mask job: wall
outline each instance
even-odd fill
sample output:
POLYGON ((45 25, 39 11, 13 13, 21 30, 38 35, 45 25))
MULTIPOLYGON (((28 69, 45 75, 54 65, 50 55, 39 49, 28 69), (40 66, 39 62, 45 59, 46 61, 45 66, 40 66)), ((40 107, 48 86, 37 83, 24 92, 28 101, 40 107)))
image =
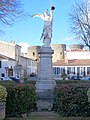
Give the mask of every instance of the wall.
POLYGON ((35 61, 32 59, 30 59, 26 57, 21 56, 20 58, 22 69, 21 74, 22 78, 24 76, 30 75, 30 73, 37 73, 37 61, 35 61))
POLYGON ((54 51, 54 52, 52 60, 54 62, 58 60, 64 59, 64 52, 66 49, 66 45, 64 44, 52 44, 52 48, 54 51))
POLYGON ((90 59, 90 51, 67 51, 66 54, 67 59, 90 59))
POLYGON ((28 56, 30 59, 37 60, 38 62, 39 59, 38 50, 39 52, 40 46, 31 46, 29 47, 28 48, 28 56))
POLYGON ((0 54, 1 54, 8 57, 15 59, 15 44, 2 41, 0 41, 0 54))
POLYGON ((1 78, 3 72, 4 73, 6 78, 8 75, 7 75, 5 67, 11 68, 12 65, 13 72, 13 76, 15 76, 14 67, 16 63, 16 61, 15 60, 7 59, 5 60, 1 60, 1 65, 0 72, 0 76, 1 78))

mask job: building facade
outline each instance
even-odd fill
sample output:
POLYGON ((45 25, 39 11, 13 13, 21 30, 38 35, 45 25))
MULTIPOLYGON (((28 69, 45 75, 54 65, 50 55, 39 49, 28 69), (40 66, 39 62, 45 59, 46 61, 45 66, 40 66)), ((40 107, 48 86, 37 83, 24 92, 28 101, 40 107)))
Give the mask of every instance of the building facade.
POLYGON ((39 61, 39 57, 38 53, 40 48, 42 47, 40 46, 31 46, 29 47, 28 48, 28 53, 27 54, 28 58, 32 59, 36 61, 39 61))
MULTIPOLYGON (((54 50, 54 55, 53 53, 52 61, 54 62, 58 60, 64 59, 64 51, 66 51, 66 45, 64 44, 53 44, 51 45, 53 50, 54 50)), ((28 47, 28 53, 27 54, 28 58, 38 61, 39 61, 39 57, 38 53, 40 48, 42 47, 40 46, 32 46, 28 47)))
POLYGON ((52 55, 53 57, 52 56, 52 61, 55 62, 58 60, 60 60, 64 59, 64 51, 66 51, 66 45, 64 44, 52 44, 52 49, 54 50, 54 54, 52 55))
POLYGON ((21 77, 26 76, 30 76, 31 73, 33 73, 37 74, 37 61, 35 61, 32 59, 25 57, 21 56, 20 58, 21 64, 21 77))
POLYGON ((10 42, 0 41, 0 59, 1 63, 0 74, 1 77, 6 76, 4 77, 9 76, 15 76, 22 77, 26 75, 30 75, 30 73, 35 72, 33 73, 37 73, 37 61, 34 60, 27 57, 25 57, 21 56, 21 46, 20 46, 14 43, 16 42, 12 41, 9 43, 10 42), (12 75, 11 73, 12 70, 12 75))
POLYGON ((58 61, 54 63, 53 64, 53 70, 54 76, 59 77, 60 77, 62 73, 65 73, 69 75, 72 74, 85 76, 90 75, 90 58, 89 60, 87 59, 81 59, 83 60, 80 59, 76 60, 78 59, 74 59, 72 60, 68 60, 68 62, 65 62, 65 60, 58 61))
POLYGON ((14 66, 16 65, 16 60, 14 59, 12 59, 6 56, 2 55, 0 55, 0 77, 6 77, 11 76, 15 76, 14 66))
POLYGON ((65 59, 64 60, 60 60, 53 63, 53 68, 54 76, 59 76, 64 72, 69 75, 69 74, 73 74, 85 76, 90 75, 90 51, 88 51, 77 49, 79 50, 69 50, 64 52, 65 54, 65 59))
MULTIPOLYGON (((40 48, 40 46, 30 46, 28 49, 28 51, 27 56, 22 56, 21 51, 21 46, 17 45, 13 41, 9 43, 8 42, 0 41, 0 76, 12 76, 10 75, 22 77, 26 75, 29 76, 30 76, 31 73, 33 73, 37 74, 38 72, 38 65, 37 65, 39 61, 39 57, 38 52, 40 48)), ((52 56, 53 66, 53 72, 54 76, 60 76, 64 71, 67 74, 77 74, 85 76, 90 74, 90 51, 83 50, 83 46, 81 45, 74 45, 70 46, 69 50, 66 50, 66 45, 64 44, 54 44, 53 43, 52 48, 54 51, 53 58, 52 56)))

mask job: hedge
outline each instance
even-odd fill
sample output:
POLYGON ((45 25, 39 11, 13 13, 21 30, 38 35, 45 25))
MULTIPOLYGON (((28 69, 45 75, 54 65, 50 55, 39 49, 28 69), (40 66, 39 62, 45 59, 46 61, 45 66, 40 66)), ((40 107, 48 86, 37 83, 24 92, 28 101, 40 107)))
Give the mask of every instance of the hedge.
POLYGON ((55 89, 55 101, 54 101, 55 103, 54 110, 60 114, 60 115, 65 116, 90 116, 90 105, 88 101, 87 91, 90 86, 90 82, 88 83, 74 83, 62 84, 58 84, 55 89))
POLYGON ((14 81, 6 80, 1 80, 0 82, 0 86, 1 85, 5 87, 17 85, 17 84, 19 84, 14 81))
POLYGON ((77 84, 81 83, 85 83, 85 84, 89 83, 90 85, 90 80, 85 80, 87 81, 83 80, 56 80, 56 83, 59 84, 64 84, 75 83, 79 83, 77 84))
MULTIPOLYGON (((90 89, 90 81, 72 81, 66 80, 64 81, 58 81, 55 90, 54 108, 54 110, 57 112, 62 116, 90 116, 90 102, 89 104, 87 93, 89 87, 90 89)), ((22 114, 23 113, 30 113, 30 111, 34 110, 35 104, 36 93, 35 92, 35 80, 32 84, 30 81, 27 85, 27 83, 22 84, 8 83, 9 84, 1 83, 5 86, 6 86, 8 94, 7 98, 6 107, 6 115, 13 116, 17 116, 22 114)))
POLYGON ((31 84, 35 85, 36 84, 36 80, 28 80, 23 83, 24 84, 31 84))
POLYGON ((21 85, 11 86, 7 87, 8 97, 7 95, 6 108, 6 115, 9 116, 19 116, 24 113, 28 113, 27 114, 32 110, 34 109, 35 101, 35 95, 36 97, 35 92, 35 86, 30 84, 19 84, 21 85))

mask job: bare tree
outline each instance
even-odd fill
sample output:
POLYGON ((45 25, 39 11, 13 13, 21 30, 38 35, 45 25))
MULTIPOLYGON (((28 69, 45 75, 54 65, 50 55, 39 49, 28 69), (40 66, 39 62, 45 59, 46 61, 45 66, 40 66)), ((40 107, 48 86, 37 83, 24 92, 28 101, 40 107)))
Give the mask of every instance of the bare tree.
POLYGON ((18 0, 0 0, 0 25, 5 24, 6 25, 10 25, 14 22, 15 18, 21 15, 23 11, 22 6, 20 3, 22 3, 18 0))
POLYGON ((84 43, 89 49, 90 51, 90 13, 89 9, 90 3, 89 5, 89 0, 85 0, 81 2, 76 2, 76 3, 73 7, 71 13, 69 15, 71 23, 71 29, 72 33, 74 33, 78 39, 82 40, 84 43))

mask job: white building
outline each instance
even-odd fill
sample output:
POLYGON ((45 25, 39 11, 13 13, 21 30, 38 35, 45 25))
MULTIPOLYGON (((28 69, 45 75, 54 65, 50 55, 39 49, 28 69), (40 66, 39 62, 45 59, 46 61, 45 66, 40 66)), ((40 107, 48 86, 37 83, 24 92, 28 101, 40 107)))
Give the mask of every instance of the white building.
POLYGON ((0 55, 0 77, 6 77, 11 76, 15 76, 14 67, 16 64, 16 60, 5 56, 4 55, 0 55))
POLYGON ((25 57, 21 56, 20 58, 21 64, 21 76, 30 76, 31 73, 33 73, 37 74, 37 61, 35 61, 32 59, 25 57))
POLYGON ((21 46, 14 43, 16 42, 12 41, 9 43, 10 42, 0 41, 0 62, 1 66, 0 70, 0 74, 1 78, 3 76, 7 77, 5 76, 12 76, 10 75, 22 77, 26 75, 30 75, 30 73, 37 73, 37 62, 29 58, 21 56, 21 46), (11 72, 12 70, 12 74, 10 74, 11 72))
POLYGON ((59 76, 57 75, 61 75, 64 71, 66 74, 76 74, 77 76, 77 74, 85 76, 90 74, 90 51, 76 50, 78 51, 66 51, 65 54, 65 59, 57 61, 53 63, 53 69, 54 75, 59 76))
POLYGON ((90 51, 82 50, 73 50, 69 51, 70 50, 66 51, 65 52, 65 59, 90 59, 90 51))

